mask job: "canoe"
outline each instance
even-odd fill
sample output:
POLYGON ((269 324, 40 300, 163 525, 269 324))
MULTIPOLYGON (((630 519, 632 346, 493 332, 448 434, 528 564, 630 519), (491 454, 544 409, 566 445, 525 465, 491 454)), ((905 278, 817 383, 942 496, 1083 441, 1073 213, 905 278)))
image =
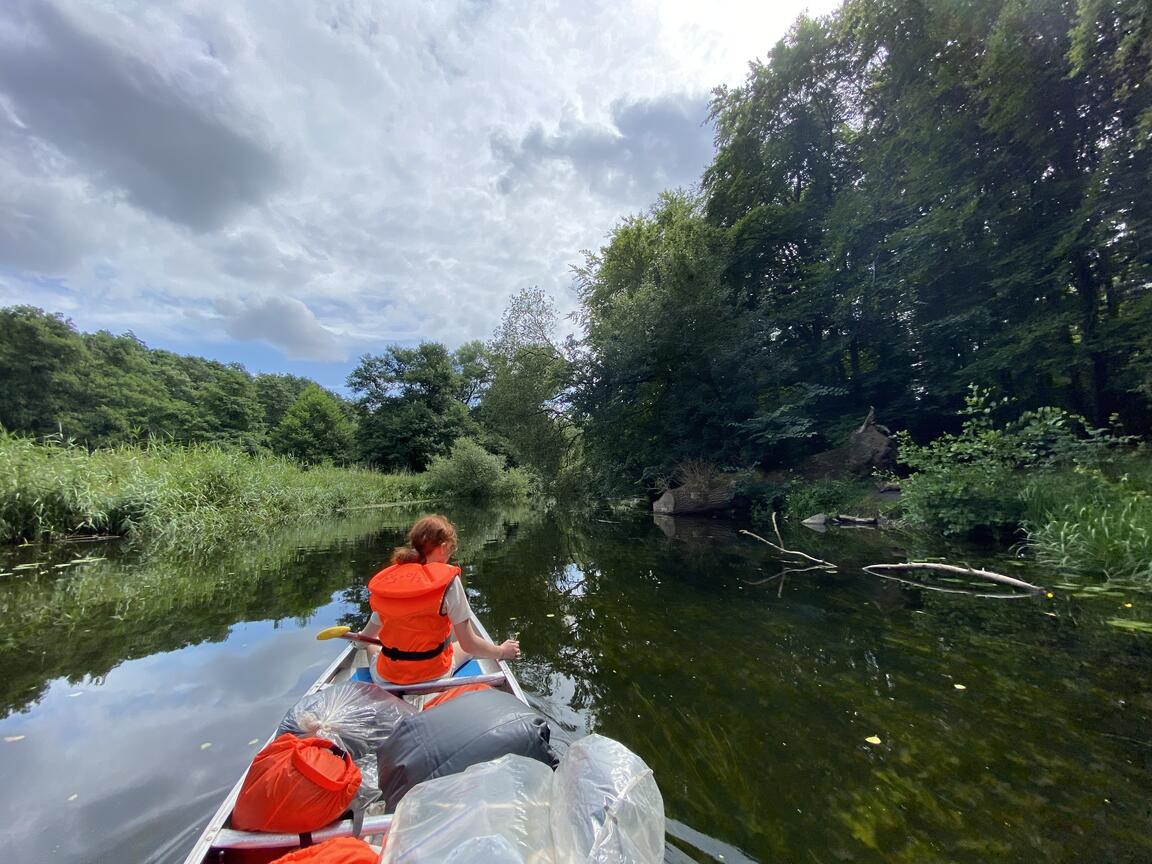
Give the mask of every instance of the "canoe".
MULTIPOLYGON (((246 769, 213 816, 185 859, 184 864, 234 864, 250 861, 251 850, 280 850, 279 854, 286 854, 301 843, 298 834, 276 834, 235 830, 229 826, 230 817, 247 772, 246 769)), ((471 660, 451 678, 411 685, 389 685, 384 688, 398 695, 411 695, 436 692, 472 683, 484 683, 512 694, 527 706, 528 701, 506 662, 493 660, 471 660)), ((367 673, 368 655, 358 644, 350 642, 340 654, 303 695, 309 695, 329 685, 355 679, 364 680, 367 673)), ((362 838, 375 845, 380 845, 385 841, 393 815, 366 815, 359 833, 362 838)), ((312 833, 313 842, 318 843, 328 839, 356 834, 351 818, 345 818, 312 833)), ((489 638, 482 624, 473 613, 472 622, 475 630, 485 638, 489 638)))

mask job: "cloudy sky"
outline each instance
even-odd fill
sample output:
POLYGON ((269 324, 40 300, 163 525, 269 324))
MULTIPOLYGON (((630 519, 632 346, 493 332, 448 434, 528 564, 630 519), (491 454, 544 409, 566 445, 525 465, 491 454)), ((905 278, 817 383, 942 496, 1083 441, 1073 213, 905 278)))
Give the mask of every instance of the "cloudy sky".
POLYGON ((574 306, 568 269, 622 217, 646 209, 661 189, 694 184, 711 155, 712 131, 704 124, 711 87, 742 82, 749 59, 763 55, 800 12, 826 13, 835 0, 760 2, 543 2, 539 0, 86 0, 4 0, 0 5, 0 306, 27 303, 68 316, 83 330, 132 331, 151 346, 243 363, 252 371, 290 371, 339 387, 358 356, 392 343, 430 339, 450 344, 490 336, 511 293, 539 284, 566 310, 574 306))

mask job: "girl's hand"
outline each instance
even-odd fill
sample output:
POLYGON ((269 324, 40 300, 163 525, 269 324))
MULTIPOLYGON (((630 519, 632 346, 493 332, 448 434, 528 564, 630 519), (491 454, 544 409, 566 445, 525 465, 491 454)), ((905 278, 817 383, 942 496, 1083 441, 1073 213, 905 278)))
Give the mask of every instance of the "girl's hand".
POLYGON ((497 659, 504 660, 515 660, 520 658, 521 654, 520 646, 518 641, 509 639, 505 641, 498 646, 498 655, 497 659))

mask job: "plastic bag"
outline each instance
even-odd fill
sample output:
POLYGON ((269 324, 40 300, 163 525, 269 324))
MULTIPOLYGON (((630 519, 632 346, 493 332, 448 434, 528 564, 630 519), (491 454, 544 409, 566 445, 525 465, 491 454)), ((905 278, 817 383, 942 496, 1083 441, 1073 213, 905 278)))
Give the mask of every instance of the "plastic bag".
POLYGON ((600 864, 658 864, 664 857, 664 811, 662 797, 651 771, 641 758, 613 739, 593 734, 572 744, 555 773, 551 803, 551 821, 556 860, 600 864))
POLYGON ((554 775, 542 763, 513 754, 468 768, 464 773, 432 779, 415 786, 400 802, 381 864, 484 861, 501 864, 662 864, 665 855, 663 799, 647 764, 621 744, 596 734, 572 744, 554 775))
POLYGON ((319 737, 331 740, 357 760, 374 752, 389 736, 400 719, 416 711, 406 702, 372 683, 356 681, 349 681, 321 689, 300 699, 281 721, 277 734, 288 732, 301 737, 319 737))
POLYGON ((463 772, 421 783, 405 795, 396 813, 380 864, 420 864, 481 861, 503 864, 553 864, 549 806, 553 776, 551 769, 539 761, 518 755, 509 755, 473 766, 463 772))

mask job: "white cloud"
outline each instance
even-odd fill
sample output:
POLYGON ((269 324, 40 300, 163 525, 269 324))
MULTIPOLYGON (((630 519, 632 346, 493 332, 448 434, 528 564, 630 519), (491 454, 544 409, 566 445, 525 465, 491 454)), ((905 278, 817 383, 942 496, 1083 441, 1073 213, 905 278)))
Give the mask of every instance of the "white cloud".
POLYGON ((263 297, 246 300, 227 298, 218 299, 215 305, 225 332, 234 338, 245 341, 262 341, 283 349, 289 358, 328 361, 345 361, 348 354, 341 346, 337 335, 322 325, 304 302, 288 297, 263 297))
POLYGON ((87 3, 11 0, 0 8, 0 274, 4 302, 30 302, 68 311, 82 328, 134 329, 147 342, 223 338, 268 341, 292 356, 333 359, 379 349, 390 340, 422 338, 454 343, 491 334, 509 294, 537 283, 570 307, 568 268, 623 216, 648 207, 661 188, 694 184, 710 155, 711 131, 703 126, 710 87, 739 81, 748 62, 783 35, 801 5, 592 2, 551 7, 528 0, 402 3, 379 0, 196 0, 103 0, 87 3), (42 300, 47 277, 55 293, 42 300))

